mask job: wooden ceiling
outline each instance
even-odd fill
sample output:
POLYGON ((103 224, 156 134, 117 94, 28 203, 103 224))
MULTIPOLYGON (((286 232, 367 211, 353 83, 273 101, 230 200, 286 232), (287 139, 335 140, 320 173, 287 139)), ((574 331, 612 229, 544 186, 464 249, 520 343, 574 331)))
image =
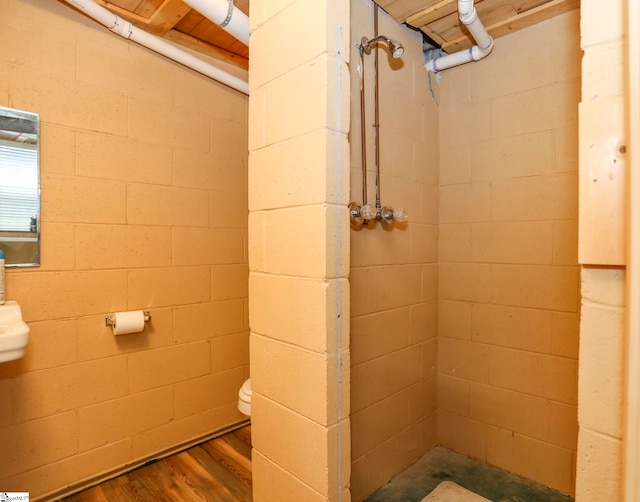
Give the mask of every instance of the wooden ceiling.
MULTIPOLYGON (((144 30, 196 51, 221 59, 244 69, 248 68, 248 48, 181 0, 95 0, 99 4, 144 30)), ((474 44, 457 17, 457 0, 375 0, 378 4, 400 23, 405 23, 420 30, 449 53, 469 47, 474 44)), ((579 0, 476 0, 475 5, 480 19, 494 39, 579 7, 579 0)), ((235 0, 235 6, 248 15, 249 11, 249 0, 235 0)))
MULTIPOLYGON (((458 19, 457 8, 457 0, 376 0, 397 22, 407 24, 422 31, 446 52, 450 53, 471 47, 474 43, 458 19)), ((476 0, 475 5, 479 18, 491 36, 497 38, 569 11, 579 7, 579 0, 476 0)))
MULTIPOLYGON (((99 4, 130 22, 139 28, 185 47, 225 61, 241 68, 248 69, 248 48, 225 31, 180 0, 94 0, 99 4)), ((234 5, 244 13, 249 15, 249 0, 235 0, 234 5)))

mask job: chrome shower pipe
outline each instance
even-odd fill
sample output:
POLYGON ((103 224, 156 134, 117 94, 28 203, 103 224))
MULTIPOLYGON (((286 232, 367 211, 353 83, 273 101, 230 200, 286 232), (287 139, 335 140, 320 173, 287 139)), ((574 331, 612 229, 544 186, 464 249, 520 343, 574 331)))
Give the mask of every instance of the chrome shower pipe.
MULTIPOLYGON (((374 56, 375 87, 374 92, 374 120, 375 162, 376 175, 375 180, 375 202, 376 214, 380 213, 381 206, 380 167, 380 162, 379 127, 379 77, 378 73, 379 69, 379 55, 377 50, 374 56)), ((395 53, 391 50, 391 44, 390 39, 378 35, 378 20, 379 8, 376 4, 374 8, 374 33, 377 35, 369 44, 378 39, 385 39, 393 58, 395 53)))
MULTIPOLYGON (((379 116, 379 89, 378 66, 378 50, 374 56, 374 105, 375 161, 376 175, 375 182, 375 207, 367 204, 367 173, 366 158, 367 154, 366 143, 366 106, 364 80, 364 54, 371 54, 374 45, 381 41, 387 45, 392 58, 396 59, 402 56, 404 49, 400 43, 385 36, 381 35, 370 39, 363 37, 357 46, 360 57, 360 75, 361 142, 363 203, 351 202, 349 208, 351 223, 357 225, 367 224, 371 220, 376 220, 388 225, 398 221, 406 221, 408 216, 405 210, 401 208, 395 210, 388 206, 382 207, 380 195, 379 116)), ((376 6, 374 12, 374 33, 378 33, 378 7, 376 6)))
MULTIPOLYGON (((374 55, 374 72, 375 76, 374 91, 374 123, 373 125, 375 137, 375 167, 376 171, 375 186, 376 191, 375 196, 375 207, 378 212, 381 208, 380 181, 380 160, 379 129, 380 120, 379 119, 379 63, 378 50, 374 55)), ((362 38, 360 46, 362 51, 367 54, 371 53, 373 45, 383 41, 386 44, 393 59, 398 59, 404 54, 404 48, 401 43, 384 35, 378 35, 378 18, 379 6, 374 6, 374 29, 375 37, 369 40, 365 37, 362 38)))
POLYGON ((370 54, 372 50, 372 45, 380 42, 384 42, 389 49, 392 58, 397 59, 401 57, 404 51, 404 47, 398 41, 389 38, 383 35, 378 36, 370 40, 365 37, 363 37, 361 41, 361 45, 363 49, 366 54, 370 54))
POLYGON ((364 76, 364 49, 362 45, 359 45, 360 63, 360 98, 361 116, 360 114, 361 122, 361 137, 362 175, 363 205, 367 205, 367 178, 366 155, 366 148, 365 99, 364 76))

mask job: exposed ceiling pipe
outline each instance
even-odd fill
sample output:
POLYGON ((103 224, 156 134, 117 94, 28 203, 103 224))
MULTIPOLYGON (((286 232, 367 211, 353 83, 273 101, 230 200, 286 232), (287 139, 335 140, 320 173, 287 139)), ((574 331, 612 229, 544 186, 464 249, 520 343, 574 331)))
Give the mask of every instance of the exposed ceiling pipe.
POLYGON ((249 45, 249 18, 241 10, 234 6, 233 0, 182 0, 187 4, 199 12, 208 19, 219 26, 247 46, 249 45))
POLYGON ((92 0, 63 0, 73 6, 122 37, 133 41, 151 50, 169 58, 204 75, 247 95, 249 94, 248 82, 196 57, 189 53, 154 35, 148 33, 134 26, 108 10, 97 4, 92 0))
POLYGON ((429 60, 425 65, 428 72, 436 72, 472 61, 477 61, 489 55, 493 48, 493 40, 478 17, 474 4, 474 0, 458 0, 458 11, 461 22, 466 25, 477 45, 467 49, 435 59, 429 60))

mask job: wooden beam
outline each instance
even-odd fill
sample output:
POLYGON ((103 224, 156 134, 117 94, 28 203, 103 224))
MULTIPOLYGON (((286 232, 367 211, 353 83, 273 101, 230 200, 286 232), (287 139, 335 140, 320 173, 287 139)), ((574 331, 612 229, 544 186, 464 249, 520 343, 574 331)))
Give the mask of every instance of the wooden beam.
MULTIPOLYGON (((486 26, 487 32, 495 39, 513 32, 570 11, 580 7, 580 0, 552 0, 544 4, 491 25, 486 26)), ((473 44, 472 40, 467 36, 462 36, 445 43, 442 47, 445 52, 451 53, 471 47, 473 44)))
POLYGON ((206 43, 200 40, 185 34, 176 30, 170 30, 163 38, 172 42, 182 47, 216 59, 225 62, 242 69, 248 70, 249 63, 248 59, 215 46, 206 43))
POLYGON ((435 31, 430 28, 430 25, 427 25, 422 28, 423 32, 434 42, 441 47, 446 43, 446 41, 439 33, 435 31))
POLYGON ((112 4, 105 0, 94 0, 100 5, 133 24, 137 27, 155 35, 162 36, 167 33, 192 9, 181 0, 164 0, 150 18, 145 17, 118 6, 112 4))
POLYGON ((180 20, 191 11, 191 7, 186 4, 181 0, 164 0, 163 2, 149 19, 146 31, 161 36, 163 36, 175 27, 180 20))
MULTIPOLYGON (((182 47, 230 64, 244 70, 248 70, 248 59, 242 56, 227 51, 221 48, 217 47, 175 30, 171 27, 164 34, 163 38, 176 44, 182 47)), ((158 33, 149 29, 150 24, 150 20, 144 18, 139 15, 119 7, 115 6, 104 0, 94 0, 99 4, 119 16, 135 25, 136 27, 157 35, 158 33)), ((163 30, 170 22, 162 21, 163 17, 170 16, 181 10, 179 3, 184 3, 180 0, 165 0, 158 10, 163 9, 164 11, 157 20, 158 26, 163 25, 163 30)), ((157 17, 157 12, 151 19, 157 17)))
POLYGON ((421 27, 457 11, 457 0, 441 0, 433 5, 415 13, 407 17, 406 21, 408 25, 421 27))
POLYGON ((519 0, 515 1, 511 0, 514 5, 514 9, 519 13, 523 13, 529 10, 537 7, 541 5, 550 1, 551 0, 519 0))
POLYGON ((134 13, 125 9, 121 8, 106 1, 102 0, 95 0, 96 3, 107 9, 125 20, 130 22, 137 27, 144 29, 147 25, 148 19, 134 13))

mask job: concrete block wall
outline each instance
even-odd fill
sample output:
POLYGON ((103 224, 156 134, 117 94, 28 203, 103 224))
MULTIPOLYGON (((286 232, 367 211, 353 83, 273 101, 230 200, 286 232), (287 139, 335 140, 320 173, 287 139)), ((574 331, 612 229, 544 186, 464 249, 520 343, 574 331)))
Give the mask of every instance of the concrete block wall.
POLYGON ((29 491, 33 499, 114 470, 245 419, 236 409, 237 391, 248 374, 247 155, 247 98, 124 40, 60 2, 0 0, 0 104, 41 114, 42 266, 7 270, 6 297, 20 302, 32 336, 24 359, 0 365, 0 400, 4 407, 0 423, 0 487, 10 491, 29 491), (150 310, 153 319, 143 333, 114 337, 103 321, 106 313, 140 309, 150 310))
MULTIPOLYGON (((20 301, 33 335, 26 359, 0 367, 0 395, 5 406, 0 425, 6 453, 0 461, 1 487, 41 495, 118 467, 240 419, 235 408, 236 391, 248 372, 247 301, 246 98, 120 39, 61 4, 21 0, 0 0, 4 15, 0 21, 0 104, 42 113, 43 261, 41 268, 8 272, 7 295, 20 301), (115 339, 102 324, 105 312, 149 307, 155 319, 142 337, 115 339)), ((352 231, 352 417, 368 433, 355 433, 352 484, 354 500, 371 491, 435 442, 435 346, 439 343, 438 405, 440 412, 438 442, 571 493, 576 433, 577 282, 576 255, 577 88, 580 72, 576 11, 502 39, 489 60, 442 74, 439 112, 433 106, 412 37, 382 15, 380 31, 401 40, 408 49, 400 69, 380 49, 383 203, 408 207, 412 223, 400 231, 352 231), (440 337, 435 340, 435 302, 439 295, 440 337), (439 158, 441 191, 431 160, 439 158), (441 258, 439 290, 436 267, 441 258)), ((349 111, 344 101, 345 54, 372 26, 370 4, 354 2, 354 40, 346 42, 348 6, 326 12, 319 4, 293 0, 272 5, 252 2, 252 80, 257 121, 252 120, 251 225, 252 309, 256 397, 256 499, 309 500, 348 499, 349 472, 348 393, 348 327, 340 322, 349 310, 345 247, 331 249, 329 236, 344 235, 348 179, 346 135, 349 111), (290 45, 288 33, 304 28, 303 44, 290 45), (326 479, 308 468, 310 457, 330 474, 326 479), (312 19, 318 36, 306 36, 312 19), (304 385, 289 387, 292 373, 304 385), (269 436, 283 427, 292 434, 269 436), (292 48, 283 58, 279 46, 292 48)), ((576 494, 578 500, 614 499, 620 476, 620 375, 623 269, 584 269, 580 404, 581 425, 576 494), (590 376, 605 368, 608 385, 590 376)), ((582 98, 619 95, 622 3, 609 10, 588 0, 582 4, 583 62, 582 98)), ((358 149, 352 149, 351 185, 360 187, 358 149)), ((358 144, 359 127, 352 121, 350 142, 358 144)))
MULTIPOLYGON (((407 208, 410 222, 386 229, 380 224, 351 228, 351 314, 352 475, 351 482, 353 500, 361 500, 428 451, 435 443, 436 415, 437 291, 438 155, 437 108, 428 91, 427 75, 422 66, 421 36, 401 26, 380 10, 378 33, 398 40, 406 47, 402 58, 394 61, 382 44, 378 48, 379 85, 381 200, 383 205, 407 208)), ((355 47, 363 37, 374 38, 373 2, 360 0, 352 2, 351 52, 351 200, 362 202, 361 118, 360 110, 359 54, 355 47)), ((374 120, 374 52, 364 58, 366 101, 368 192, 368 202, 375 202, 375 144, 372 124, 374 120)))
MULTIPOLYGON (((598 261, 586 261, 581 272, 582 307, 579 380, 579 422, 580 426, 577 463, 576 501, 622 500, 623 428, 625 349, 624 319, 625 315, 625 267, 598 266, 598 261)), ((590 146, 596 140, 610 145, 612 132, 625 130, 624 107, 613 107, 608 104, 624 98, 625 22, 625 2, 617 0, 605 4, 592 0, 581 1, 581 45, 584 52, 583 63, 582 96, 580 108, 581 166, 602 160, 590 146), (593 124, 599 124, 603 119, 598 110, 602 109, 602 102, 607 110, 607 122, 612 128, 602 129, 600 138, 586 138, 581 131, 593 131, 593 124)), ((581 259, 589 260, 593 255, 601 256, 602 237, 588 228, 580 228, 581 259)), ((624 221, 624 215, 614 215, 616 221, 624 221)), ((618 250, 617 256, 624 256, 624 250, 618 250)), ((581 172, 581 176, 589 176, 588 172, 581 172)))
POLYGON ((579 11, 573 11, 497 40, 492 54, 483 61, 443 72, 439 92, 440 150, 438 400, 438 443, 570 494, 574 492, 577 416, 579 296, 579 269, 577 263, 577 170, 578 104, 580 93, 579 11))
POLYGON ((329 501, 350 500, 349 486, 350 470, 349 378, 348 187, 349 71, 349 3, 306 0, 276 2, 253 0, 251 6, 249 133, 249 243, 252 390, 253 497, 256 502, 281 500, 329 501))

